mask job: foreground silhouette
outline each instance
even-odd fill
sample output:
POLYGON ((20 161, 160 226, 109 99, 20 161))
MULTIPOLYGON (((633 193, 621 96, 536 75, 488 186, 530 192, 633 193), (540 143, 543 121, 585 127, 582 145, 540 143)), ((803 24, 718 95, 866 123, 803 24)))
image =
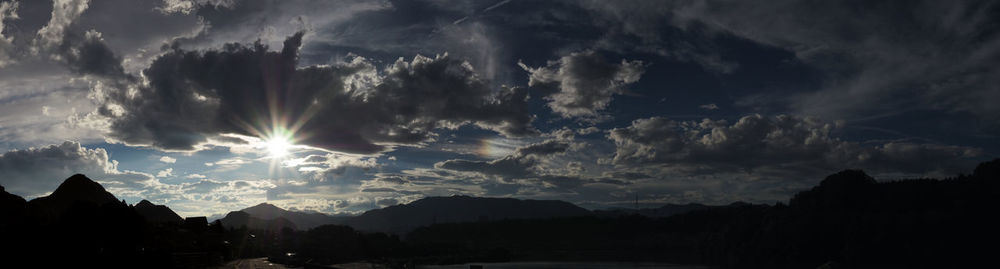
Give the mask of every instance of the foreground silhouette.
POLYGON ((788 204, 754 205, 743 203, 708 208, 659 219, 652 219, 637 215, 607 219, 589 217, 568 219, 506 221, 487 223, 441 224, 416 230, 407 237, 408 244, 433 246, 424 249, 441 249, 437 254, 454 253, 470 249, 485 251, 491 249, 509 250, 512 258, 518 260, 593 260, 660 261, 739 268, 970 268, 993 264, 993 244, 1000 241, 1000 222, 993 216, 1000 206, 1000 159, 978 165, 973 174, 941 180, 929 179, 911 179, 879 183, 859 170, 848 170, 829 176, 817 186, 794 196, 788 204))
POLYGON ((0 188, 0 235, 3 239, 0 258, 10 264, 28 263, 43 267, 162 268, 200 268, 216 266, 235 259, 261 257, 291 265, 317 266, 362 261, 397 267, 412 264, 443 264, 518 260, 615 261, 650 261, 713 265, 738 268, 952 268, 989 264, 993 248, 989 245, 998 241, 998 221, 991 217, 1000 204, 1000 159, 978 165, 973 174, 944 179, 909 179, 880 183, 859 170, 846 170, 827 177, 816 187, 796 194, 787 204, 759 205, 736 203, 726 206, 674 205, 652 210, 619 210, 591 212, 565 202, 463 197, 433 197, 344 219, 313 213, 291 212, 266 204, 231 213, 221 220, 210 223, 203 217, 182 219, 168 208, 143 201, 133 206, 118 200, 97 183, 81 175, 73 175, 48 196, 27 201, 0 188), (308 224, 301 230, 292 219, 308 224), (350 226, 323 223, 344 223, 350 226))

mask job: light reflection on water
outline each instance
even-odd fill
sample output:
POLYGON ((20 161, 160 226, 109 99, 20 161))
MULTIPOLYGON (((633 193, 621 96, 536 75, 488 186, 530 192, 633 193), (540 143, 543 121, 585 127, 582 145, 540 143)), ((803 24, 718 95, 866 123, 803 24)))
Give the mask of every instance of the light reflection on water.
POLYGON ((452 265, 442 265, 418 266, 417 269, 469 269, 471 265, 482 265, 484 269, 640 269, 666 268, 669 269, 708 269, 712 267, 688 265, 683 265, 660 263, 643 263, 621 262, 508 262, 504 263, 472 263, 452 265))

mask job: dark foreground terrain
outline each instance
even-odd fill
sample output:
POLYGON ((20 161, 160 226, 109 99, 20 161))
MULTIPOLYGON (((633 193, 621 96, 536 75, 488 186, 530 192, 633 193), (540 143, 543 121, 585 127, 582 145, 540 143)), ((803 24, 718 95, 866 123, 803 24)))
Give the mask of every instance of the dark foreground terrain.
POLYGON ((787 204, 763 205, 736 203, 725 206, 689 206, 666 217, 638 211, 619 213, 581 211, 555 202, 523 202, 464 197, 449 199, 438 198, 345 220, 320 216, 307 217, 280 211, 273 220, 248 213, 234 214, 230 221, 244 221, 239 225, 224 225, 222 221, 209 222, 204 217, 182 219, 167 208, 144 202, 132 206, 119 200, 82 174, 71 177, 50 195, 28 201, 0 190, 0 257, 6 264, 26 264, 38 267, 159 268, 200 268, 226 266, 241 259, 267 257, 249 263, 267 262, 310 267, 359 262, 402 268, 418 264, 454 264, 470 262, 539 261, 639 261, 710 265, 737 268, 963 268, 991 265, 1000 222, 992 216, 1000 207, 1000 159, 978 165, 972 174, 943 179, 912 179, 878 182, 861 171, 847 170, 829 176, 816 187, 796 194, 787 204), (449 201, 461 201, 467 214, 492 215, 471 204, 527 206, 547 205, 560 211, 573 210, 573 214, 547 217, 539 211, 526 216, 494 215, 471 221, 453 215, 450 223, 394 224, 418 217, 429 208, 451 208, 449 201), (309 220, 306 230, 297 230, 295 222, 281 216, 309 220), (317 218, 354 225, 322 224, 317 218), (389 232, 381 232, 366 223, 375 223, 389 232))

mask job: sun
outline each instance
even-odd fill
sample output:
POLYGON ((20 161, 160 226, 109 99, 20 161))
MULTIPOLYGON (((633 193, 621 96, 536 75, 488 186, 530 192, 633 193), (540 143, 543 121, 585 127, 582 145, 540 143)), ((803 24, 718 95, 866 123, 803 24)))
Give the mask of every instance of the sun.
POLYGON ((285 156, 289 154, 290 149, 292 148, 292 144, 288 137, 278 136, 274 136, 267 139, 264 143, 265 147, 268 151, 268 155, 273 158, 280 158, 285 156))

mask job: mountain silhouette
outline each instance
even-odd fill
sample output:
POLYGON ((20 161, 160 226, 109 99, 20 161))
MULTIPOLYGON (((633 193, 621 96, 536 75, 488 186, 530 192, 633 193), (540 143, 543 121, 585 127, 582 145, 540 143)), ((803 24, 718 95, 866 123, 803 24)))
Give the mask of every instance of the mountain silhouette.
POLYGON ((345 224, 359 230, 403 234, 419 227, 439 223, 447 223, 515 219, 542 219, 594 215, 591 211, 567 202, 554 200, 522 200, 510 198, 489 198, 462 196, 453 196, 449 197, 430 197, 421 199, 408 204, 397 205, 368 211, 358 216, 348 219, 345 224))
POLYGON ((826 177, 819 185, 809 190, 797 193, 789 202, 790 206, 795 207, 806 207, 814 209, 859 209, 868 207, 867 203, 873 201, 872 196, 877 183, 875 179, 860 170, 845 170, 826 177))
POLYGON ((308 230, 322 225, 331 224, 338 224, 343 222, 348 217, 340 216, 332 216, 315 212, 308 213, 304 212, 289 211, 267 203, 262 203, 255 206, 240 210, 247 213, 252 217, 264 220, 270 220, 282 218, 294 223, 297 228, 304 230, 308 230))
POLYGON ((26 201, 22 197, 6 192, 4 187, 0 185, 0 228, 4 229, 14 224, 14 222, 22 218, 26 212, 26 201))
POLYGON ((168 207, 164 205, 156 205, 146 200, 142 200, 134 206, 136 212, 143 216, 148 222, 155 223, 181 223, 185 220, 168 207))
POLYGON ((594 213, 599 216, 604 217, 616 217, 635 214, 651 218, 663 218, 693 211, 711 208, 711 206, 695 203, 691 203, 687 204, 669 204, 656 208, 643 208, 639 209, 623 208, 614 208, 603 210, 595 210, 594 213))
POLYGON ((75 174, 61 183, 53 193, 47 196, 37 198, 27 202, 27 206, 32 215, 43 220, 50 220, 62 214, 73 205, 79 203, 91 204, 99 206, 109 203, 113 203, 118 202, 117 198, 112 194, 106 191, 100 184, 81 174, 75 174))
POLYGON ((264 219, 255 217, 248 213, 243 211, 232 211, 223 218, 219 220, 224 227, 232 229, 246 227, 247 229, 254 230, 281 231, 285 228, 289 228, 296 231, 298 228, 296 224, 282 217, 271 219, 264 219))

